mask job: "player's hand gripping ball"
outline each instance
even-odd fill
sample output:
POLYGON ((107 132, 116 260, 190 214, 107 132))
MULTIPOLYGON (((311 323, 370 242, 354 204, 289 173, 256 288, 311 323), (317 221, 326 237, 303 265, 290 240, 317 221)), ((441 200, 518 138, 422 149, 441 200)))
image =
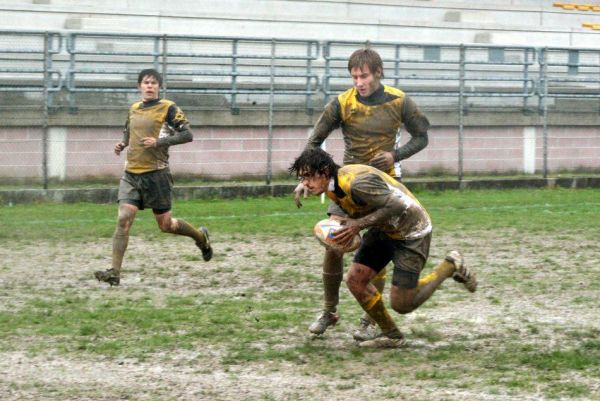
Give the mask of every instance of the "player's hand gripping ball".
POLYGON ((361 238, 358 233, 347 247, 343 247, 335 242, 333 239, 335 232, 341 228, 342 226, 339 221, 331 219, 325 219, 316 223, 314 227, 314 234, 318 241, 324 246, 344 253, 353 251, 359 248, 361 243, 361 238))

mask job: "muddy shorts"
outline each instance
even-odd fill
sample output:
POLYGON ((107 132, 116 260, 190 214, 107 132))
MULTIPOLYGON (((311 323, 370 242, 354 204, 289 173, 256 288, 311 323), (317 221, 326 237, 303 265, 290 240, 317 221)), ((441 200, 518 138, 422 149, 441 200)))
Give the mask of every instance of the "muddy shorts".
POLYGON ((159 214, 171 210, 172 198, 173 180, 169 168, 163 169, 141 174, 134 174, 126 171, 120 180, 118 196, 119 202, 125 202, 137 206, 141 211, 145 208, 152 208, 154 212, 159 214))
POLYGON ((420 274, 424 267, 429 254, 429 250, 431 239, 431 233, 423 238, 414 240, 396 240, 391 238, 379 229, 373 228, 364 233, 360 247, 354 255, 354 262, 362 264, 369 267, 377 272, 381 271, 390 261, 394 263, 394 268, 392 280, 392 284, 400 288, 416 288, 420 274))

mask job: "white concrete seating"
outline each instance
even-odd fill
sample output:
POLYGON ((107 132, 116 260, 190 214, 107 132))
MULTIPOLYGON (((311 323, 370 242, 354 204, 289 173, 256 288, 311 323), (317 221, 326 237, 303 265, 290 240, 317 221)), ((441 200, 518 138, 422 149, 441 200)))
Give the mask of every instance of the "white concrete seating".
POLYGON ((597 47, 597 32, 582 27, 583 23, 600 24, 600 13, 564 10, 553 6, 551 2, 539 0, 517 0, 509 2, 498 0, 468 1, 348 0, 320 0, 304 1, 282 0, 261 1, 251 0, 181 0, 174 2, 151 0, 136 3, 136 7, 127 6, 132 3, 114 0, 100 2, 89 0, 72 1, 66 0, 9 0, 0 5, 0 22, 5 29, 38 29, 83 31, 225 36, 333 40, 408 41, 440 43, 483 43, 515 45, 597 47))

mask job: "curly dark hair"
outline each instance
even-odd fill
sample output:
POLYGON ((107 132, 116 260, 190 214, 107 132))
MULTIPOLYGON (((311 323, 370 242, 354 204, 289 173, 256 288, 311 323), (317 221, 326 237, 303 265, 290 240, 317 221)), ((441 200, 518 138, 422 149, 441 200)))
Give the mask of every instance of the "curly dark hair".
POLYGON ((295 175, 298 179, 302 175, 307 175, 311 176, 317 173, 324 175, 330 178, 336 175, 340 166, 335 163, 331 155, 320 148, 305 149, 297 159, 295 160, 289 168, 288 171, 291 175, 295 175))

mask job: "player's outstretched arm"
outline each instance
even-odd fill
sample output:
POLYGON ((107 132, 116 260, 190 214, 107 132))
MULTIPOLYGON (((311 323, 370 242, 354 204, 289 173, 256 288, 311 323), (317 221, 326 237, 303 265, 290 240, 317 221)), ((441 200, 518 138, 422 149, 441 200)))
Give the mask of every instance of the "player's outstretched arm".
POLYGON ((307 188, 302 184, 304 183, 299 183, 294 190, 294 197, 297 208, 301 208, 302 206, 301 198, 303 197, 305 200, 308 196, 308 188, 307 188))

